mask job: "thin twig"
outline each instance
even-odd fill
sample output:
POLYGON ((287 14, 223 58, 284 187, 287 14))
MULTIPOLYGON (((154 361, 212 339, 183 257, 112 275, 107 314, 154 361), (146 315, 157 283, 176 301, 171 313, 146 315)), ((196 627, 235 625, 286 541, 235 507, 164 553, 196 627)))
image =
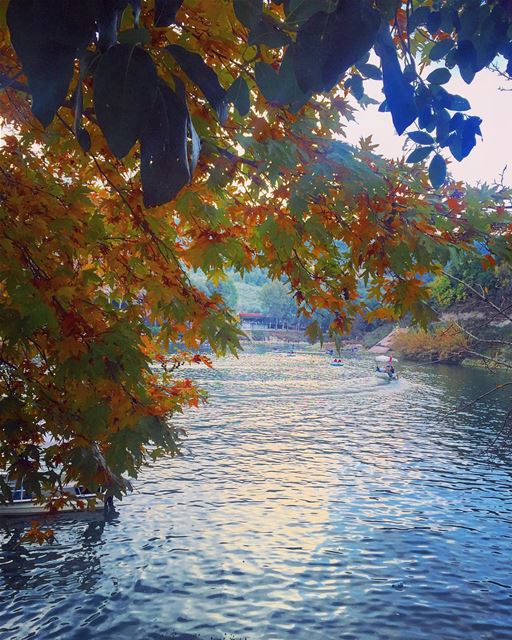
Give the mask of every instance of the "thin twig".
POLYGON ((456 408, 446 412, 445 415, 456 413, 467 409, 473 406, 481 400, 509 386, 512 386, 512 381, 510 382, 503 383, 495 386, 491 389, 482 394, 476 398, 465 404, 456 408))
POLYGON ((447 277, 461 284, 473 293, 480 299, 493 308, 498 314, 503 316, 506 319, 512 322, 512 317, 504 313, 500 307, 495 304, 486 296, 480 293, 478 290, 461 279, 455 276, 444 270, 441 272, 447 277))
POLYGON ((493 448, 496 444, 503 434, 507 426, 509 420, 512 415, 512 408, 507 413, 503 421, 501 426, 493 440, 487 448, 488 453, 491 454, 493 448))
POLYGON ((464 349, 465 353, 471 354, 488 362, 492 362, 498 365, 507 369, 512 369, 512 363, 508 363, 480 353, 470 350, 464 349))
POLYGON ((469 331, 457 322, 455 320, 451 320, 451 323, 456 326, 462 331, 466 334, 472 339, 482 343, 491 344, 499 344, 512 347, 512 342, 498 339, 487 339, 481 338, 475 335, 469 331))

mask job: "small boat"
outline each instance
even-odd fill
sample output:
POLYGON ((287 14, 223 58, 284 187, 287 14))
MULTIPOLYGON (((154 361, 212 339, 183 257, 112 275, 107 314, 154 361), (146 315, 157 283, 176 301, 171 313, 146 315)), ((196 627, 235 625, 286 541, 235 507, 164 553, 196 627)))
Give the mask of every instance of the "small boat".
MULTIPOLYGON (((8 479, 5 473, 1 475, 11 489, 12 495, 12 501, 5 503, 0 503, 0 517, 7 516, 26 516, 47 514, 51 513, 47 504, 36 499, 28 490, 23 487, 23 483, 17 488, 15 482, 8 479)), ((73 499, 67 502, 55 512, 58 513, 66 513, 75 512, 75 513, 95 511, 97 507, 103 508, 104 502, 100 496, 83 487, 75 485, 65 485, 62 489, 63 494, 73 499)))
POLYGON ((398 381, 399 378, 395 368, 395 366, 398 362, 398 360, 392 356, 380 355, 375 358, 377 364, 375 370, 374 375, 385 382, 389 382, 398 381))
POLYGON ((344 366, 344 362, 340 359, 342 358, 335 358, 330 362, 331 366, 335 366, 339 367, 340 366, 344 366))

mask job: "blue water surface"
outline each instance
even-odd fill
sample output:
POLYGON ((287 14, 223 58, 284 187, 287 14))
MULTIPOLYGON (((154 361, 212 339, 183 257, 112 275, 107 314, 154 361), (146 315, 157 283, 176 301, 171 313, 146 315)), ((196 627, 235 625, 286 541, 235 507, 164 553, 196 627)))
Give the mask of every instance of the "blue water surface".
POLYGON ((253 348, 239 357, 218 361, 214 370, 198 368, 187 371, 210 392, 210 404, 177 420, 188 432, 183 458, 161 460, 134 482, 134 490, 108 519, 101 514, 49 518, 57 536, 55 545, 38 547, 19 543, 29 522, 0 521, 0 639, 82 640, 93 639, 192 640, 215 638, 260 640, 510 640, 512 636, 512 531, 511 466, 505 454, 489 458, 486 451, 502 424, 509 398, 490 397, 475 407, 454 411, 489 388, 499 379, 488 372, 448 367, 404 366, 399 384, 382 384, 373 377, 370 357, 346 356, 344 367, 329 367, 329 358, 304 347, 291 357, 285 351, 253 348))

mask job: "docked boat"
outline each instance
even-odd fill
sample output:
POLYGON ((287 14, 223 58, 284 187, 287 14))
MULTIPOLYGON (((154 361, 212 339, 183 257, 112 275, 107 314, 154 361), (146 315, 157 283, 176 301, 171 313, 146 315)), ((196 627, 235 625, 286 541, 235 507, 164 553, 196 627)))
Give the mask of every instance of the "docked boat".
MULTIPOLYGON (((2 474, 3 478, 11 488, 12 498, 11 502, 0 503, 0 517, 7 516, 21 516, 42 515, 52 513, 47 504, 34 496, 22 485, 17 488, 15 483, 7 478, 6 474, 2 474)), ((72 499, 67 501, 55 512, 60 513, 67 513, 74 512, 79 513, 83 511, 95 511, 97 507, 103 508, 104 502, 102 498, 97 494, 77 485, 67 485, 63 487, 63 495, 68 496, 72 499)))
POLYGON ((379 378, 385 382, 391 382, 398 381, 399 377, 396 369, 396 365, 398 362, 398 360, 392 356, 379 355, 375 357, 376 363, 376 368, 374 373, 375 377, 379 378))

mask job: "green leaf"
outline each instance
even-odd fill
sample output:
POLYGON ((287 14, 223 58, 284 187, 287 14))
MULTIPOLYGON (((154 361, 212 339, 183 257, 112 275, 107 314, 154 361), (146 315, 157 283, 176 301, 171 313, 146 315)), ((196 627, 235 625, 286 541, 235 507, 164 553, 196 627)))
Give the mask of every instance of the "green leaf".
POLYGON ((254 28, 261 20, 263 13, 263 0, 233 0, 233 4, 235 15, 242 24, 250 29, 254 28))
POLYGON ((223 124, 227 117, 227 106, 226 91, 220 84, 217 76, 214 70, 207 65, 199 54, 190 51, 178 45, 167 45, 167 49, 175 59, 192 82, 197 85, 213 108, 217 113, 219 121, 223 124))
POLYGON ((411 268, 413 263, 410 249, 407 244, 403 242, 399 242, 396 246, 388 250, 388 254, 393 271, 398 274, 403 274, 411 268))
POLYGON ((272 103, 277 102, 278 96, 278 74, 271 65, 263 62, 257 62, 255 66, 255 78, 259 89, 267 101, 272 103))
POLYGON ((471 64, 461 64, 459 61, 459 71, 461 76, 466 83, 467 84, 471 84, 475 76, 475 71, 471 64))
POLYGON ((426 23, 427 29, 431 35, 436 34, 439 30, 441 26, 442 18, 440 11, 432 11, 429 15, 426 23))
POLYGON ((59 108, 65 100, 73 73, 74 63, 80 49, 85 48, 94 36, 95 18, 93 3, 85 2, 77 3, 70 0, 54 0, 47 2, 43 0, 11 0, 8 5, 7 20, 12 44, 22 63, 32 97, 32 112, 45 128, 50 124, 59 108))
POLYGON ((157 84, 157 77, 155 67, 151 58, 143 49, 126 44, 118 44, 110 48, 99 60, 94 76, 94 105, 98 122, 114 155, 122 159, 131 149, 139 137, 154 100, 157 84))
POLYGON ((250 109, 250 98, 248 86, 245 80, 242 76, 239 76, 232 84, 227 91, 226 98, 229 102, 233 103, 241 116, 246 116, 250 109))
POLYGON ((451 74, 449 70, 443 67, 433 71, 427 76, 427 80, 429 83, 438 85, 445 84, 451 79, 451 74))
POLYGON ((380 69, 376 65, 370 64, 360 64, 355 66, 360 72, 364 77, 371 79, 380 80, 382 77, 382 73, 380 69))
POLYGON ((93 404, 83 409, 81 414, 82 420, 81 429, 81 433, 87 437, 93 439, 101 434, 107 426, 107 423, 109 410, 107 405, 100 402, 97 404, 93 404))
POLYGON ((338 0, 289 0, 285 3, 286 23, 294 27, 299 26, 308 20, 313 15, 321 11, 326 13, 330 13, 335 10, 338 4, 338 0))
POLYGON ((446 39, 436 43, 430 51, 429 56, 430 60, 437 61, 445 57, 448 53, 454 46, 454 41, 450 39, 446 39))
POLYGON ((438 188, 443 185, 446 179, 447 173, 446 161, 444 159, 440 154, 436 154, 432 159, 429 166, 429 179, 431 184, 434 188, 438 188))
POLYGON ((22 324, 25 335, 30 336, 38 330, 46 327, 51 331, 55 331, 58 326, 58 322, 53 310, 41 301, 34 301, 30 306, 30 308, 24 316, 22 324))
MULTIPOLYGON (((141 4, 142 0, 127 0, 128 4, 130 4, 135 24, 138 28, 139 22, 141 10, 141 4)), ((120 0, 121 3, 125 2, 125 0, 120 0)))
POLYGON ((45 0, 10 0, 7 12, 7 23, 13 37, 17 38, 22 36, 18 31, 21 26, 25 27, 23 36, 25 40, 31 37, 38 43, 66 45, 76 50, 87 47, 94 35, 96 13, 94 3, 84 2, 77 3, 76 0, 53 0, 49 3, 45 0), (24 25, 20 25, 20 21, 25 21, 24 25))
POLYGON ((197 166, 200 154, 201 148, 201 140, 194 126, 192 119, 189 114, 188 121, 188 132, 191 140, 190 149, 190 174, 191 178, 194 173, 197 166))
POLYGON ((139 44, 147 44, 150 42, 151 38, 150 34, 148 30, 144 28, 134 28, 127 30, 121 31, 118 35, 118 39, 120 43, 134 45, 139 44))
POLYGON ((364 94, 364 89, 362 77, 358 75, 352 75, 347 82, 344 84, 349 87, 352 94, 358 101, 362 98, 364 94))
POLYGON ((95 64, 99 58, 99 54, 88 51, 82 55, 80 62, 80 68, 79 75, 74 95, 74 109, 75 111, 73 125, 73 131, 82 150, 86 153, 90 150, 91 144, 91 139, 89 134, 82 126, 83 102, 83 82, 85 77, 89 74, 91 69, 95 64))
POLYGON ((409 17, 408 22, 408 32, 411 33, 419 26, 425 25, 427 21, 428 17, 430 13, 430 8, 426 6, 422 6, 417 8, 413 11, 409 17))
POLYGON ((183 101, 165 83, 159 82, 154 102, 141 136, 141 178, 143 190, 144 204, 148 207, 157 206, 168 202, 175 198, 181 189, 190 180, 187 143, 188 111, 183 101))
POLYGON ((99 52, 103 53, 116 43, 118 38, 118 27, 121 16, 126 6, 126 1, 122 1, 118 3, 114 2, 101 2, 97 3, 97 30, 98 34, 97 45, 99 52))
POLYGON ((155 4, 154 25, 157 27, 167 27, 175 23, 176 17, 176 13, 183 3, 183 0, 155 0, 155 4))
POLYGON ((178 76, 173 76, 175 87, 175 91, 187 114, 187 134, 190 139, 190 144, 188 145, 189 167, 190 176, 191 178, 197 166, 201 148, 201 140, 195 128, 190 114, 186 100, 186 90, 183 82, 178 76))
POLYGON ((266 45, 270 48, 280 48, 290 43, 291 39, 285 32, 281 30, 279 23, 270 16, 264 14, 261 19, 250 31, 248 41, 249 45, 260 44, 266 45))
POLYGON ((309 100, 310 96, 302 91, 297 82, 294 63, 294 51, 293 47, 288 47, 283 57, 279 70, 277 83, 278 85, 276 100, 279 104, 290 105, 290 110, 294 113, 298 111, 309 100))
POLYGON ((383 73, 383 82, 386 101, 392 116, 393 123, 398 134, 401 135, 416 118, 418 114, 414 91, 401 69, 396 50, 390 31, 387 26, 383 26, 376 35, 375 50, 381 61, 383 73))
POLYGON ((303 24, 297 33, 294 61, 298 84, 304 93, 311 93, 329 91, 338 83, 342 75, 364 55, 372 46, 381 21, 380 14, 376 11, 364 0, 353 0, 350 4, 350 11, 346 11, 346 3, 341 3, 336 10, 330 13, 321 12, 316 13, 303 24))
POLYGON ((305 329, 305 333, 311 343, 314 343, 322 340, 323 335, 321 329, 317 320, 312 321, 305 329))
POLYGON ((106 51, 118 41, 129 44, 146 43, 150 41, 149 33, 144 29, 139 29, 139 20, 141 9, 141 0, 122 0, 96 2, 97 12, 98 49, 102 53, 106 51), (127 4, 132 6, 133 19, 136 28, 123 30, 118 35, 118 30, 121 25, 125 26, 122 16, 127 4), (141 32, 137 35, 136 36, 136 32, 141 32))
POLYGON ((413 141, 419 144, 424 145, 434 145, 434 139, 427 133, 423 131, 413 131, 408 134, 409 138, 413 141))
POLYGON ((443 106, 447 109, 453 111, 465 111, 470 110, 471 106, 468 100, 462 96, 456 95, 452 95, 448 94, 443 101, 443 106))
POLYGON ((90 135, 86 129, 81 128, 76 131, 76 136, 80 146, 85 153, 88 153, 91 147, 91 139, 90 135))
POLYGON ((434 149, 433 146, 424 147, 420 147, 416 149, 408 156, 406 161, 411 164, 420 162, 427 158, 434 149))

